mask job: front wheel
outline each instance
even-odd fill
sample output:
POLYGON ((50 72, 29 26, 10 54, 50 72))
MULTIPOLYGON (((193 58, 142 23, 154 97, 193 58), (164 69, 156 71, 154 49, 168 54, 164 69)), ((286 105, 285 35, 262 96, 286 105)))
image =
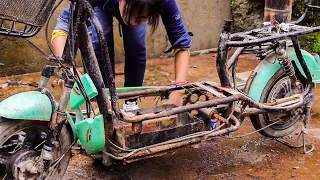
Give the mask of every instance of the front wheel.
MULTIPOLYGON (((269 137, 276 138, 285 136, 291 133, 297 129, 301 123, 300 119, 301 119, 302 114, 295 112, 299 112, 299 109, 294 109, 294 110, 286 112, 268 114, 264 114, 254 115, 250 117, 252 123, 254 127, 258 130, 267 126, 280 120, 281 121, 263 130, 259 131, 262 135, 269 137)), ((296 76, 300 81, 301 86, 298 88, 298 92, 294 92, 291 87, 291 82, 289 76, 286 75, 281 68, 269 81, 266 86, 264 90, 260 99, 260 103, 267 103, 272 102, 277 99, 285 98, 293 95, 296 93, 300 93, 304 90, 302 81, 301 81, 303 77, 296 76)))
MULTIPOLYGON (((10 157, 10 172, 6 171, 6 165, 1 165, 0 170, 0 178, 6 177, 6 178, 10 177, 14 179, 39 179, 41 172, 40 168, 37 165, 43 145, 46 139, 48 131, 48 122, 33 121, 27 120, 7 120, 0 118, 0 152, 5 154, 10 157), (31 140, 26 142, 29 136, 31 140), (30 148, 21 148, 23 147, 28 147, 30 148), (29 144, 25 146, 27 142, 29 144)), ((66 127, 63 127, 61 133, 59 140, 59 144, 53 153, 53 158, 54 160, 60 157, 64 153, 66 152, 71 145, 72 138, 66 127)), ((71 156, 71 152, 68 152, 64 157, 50 172, 46 179, 62 179, 63 176, 68 166, 71 156)))

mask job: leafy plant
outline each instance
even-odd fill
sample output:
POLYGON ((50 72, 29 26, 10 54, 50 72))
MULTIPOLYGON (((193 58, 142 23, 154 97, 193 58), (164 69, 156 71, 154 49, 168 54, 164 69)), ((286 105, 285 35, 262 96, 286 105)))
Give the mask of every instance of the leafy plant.
MULTIPOLYGON (((318 32, 311 34, 301 37, 301 46, 305 49, 309 51, 311 51, 315 53, 320 53, 320 33, 318 32)), ((309 11, 308 16, 304 22, 303 21, 302 25, 311 26, 320 26, 320 13, 318 12, 310 12, 309 11)), ((299 18, 304 12, 304 0, 297 0, 295 5, 293 8, 293 18, 299 18)), ((314 5, 320 5, 320 0, 313 0, 312 3, 314 5)))
POLYGON ((232 0, 231 2, 231 6, 234 6, 236 4, 236 0, 232 0))

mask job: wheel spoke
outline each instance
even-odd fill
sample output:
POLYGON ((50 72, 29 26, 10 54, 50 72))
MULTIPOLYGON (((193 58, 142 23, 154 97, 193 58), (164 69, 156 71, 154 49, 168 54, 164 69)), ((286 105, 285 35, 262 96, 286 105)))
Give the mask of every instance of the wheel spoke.
POLYGON ((36 149, 38 148, 46 142, 46 140, 44 140, 44 141, 37 145, 34 149, 34 150, 38 150, 36 149))
POLYGON ((16 142, 12 143, 6 145, 0 146, 0 149, 5 149, 11 147, 16 146, 19 144, 16 142))
POLYGON ((285 81, 284 83, 286 87, 285 87, 284 91, 285 89, 285 95, 287 95, 288 93, 289 97, 292 93, 291 85, 290 80, 289 81, 285 81))
MULTIPOLYGON (((270 94, 268 95, 267 102, 272 102, 278 99, 288 97, 294 94, 294 91, 292 90, 291 83, 290 79, 287 77, 283 77, 285 78, 280 79, 272 88, 270 91, 270 94)), ((267 116, 268 118, 269 123, 277 121, 277 119, 281 119, 282 120, 281 123, 279 123, 273 126, 273 128, 285 128, 294 122, 292 118, 294 118, 289 114, 291 113, 279 113, 277 114, 270 114, 267 116)))

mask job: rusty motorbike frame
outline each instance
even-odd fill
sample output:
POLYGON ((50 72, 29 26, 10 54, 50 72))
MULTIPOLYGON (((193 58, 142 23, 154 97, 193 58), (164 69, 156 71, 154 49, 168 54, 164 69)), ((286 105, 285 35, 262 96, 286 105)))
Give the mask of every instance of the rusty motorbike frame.
MULTIPOLYGON (((320 27, 308 27, 293 25, 290 32, 284 32, 276 34, 269 31, 272 26, 246 32, 231 34, 232 21, 226 21, 220 37, 216 64, 221 85, 214 82, 199 82, 130 92, 118 93, 116 88, 107 46, 102 27, 94 13, 88 0, 75 0, 71 7, 75 6, 70 19, 71 29, 63 55, 61 59, 56 57, 50 60, 60 63, 60 66, 46 66, 43 70, 39 87, 52 101, 53 111, 49 125, 50 130, 44 146, 54 148, 54 143, 59 137, 61 129, 67 120, 66 110, 71 91, 74 86, 76 74, 71 74, 70 69, 75 65, 75 51, 79 49, 83 59, 84 66, 98 91, 96 99, 100 112, 103 116, 106 129, 105 134, 107 142, 102 152, 102 157, 107 166, 111 163, 112 159, 121 160, 128 163, 143 159, 161 155, 171 150, 202 142, 217 137, 226 135, 238 130, 245 118, 257 114, 267 114, 291 111, 300 107, 305 107, 305 125, 307 124, 311 113, 310 106, 314 98, 312 90, 313 85, 311 74, 301 52, 297 36, 320 31, 320 27), (237 64, 237 60, 242 51, 251 47, 266 45, 270 47, 267 51, 274 51, 280 57, 287 48, 286 41, 289 37, 292 41, 295 52, 306 76, 306 85, 303 92, 268 103, 261 103, 257 102, 236 87, 236 81, 232 82, 228 70, 233 67, 233 76, 237 64), (196 102, 179 107, 172 105, 163 105, 139 110, 128 113, 120 111, 118 99, 145 97, 157 95, 167 99, 170 93, 178 90, 187 90, 205 97, 205 101, 196 100, 196 102), (86 23, 89 17, 96 30, 101 44, 104 66, 107 70, 107 85, 104 84, 95 54, 86 23), (58 76, 66 82, 60 97, 58 109, 54 110, 55 102, 52 95, 46 88, 51 76, 58 76), (230 47, 239 47, 239 48, 227 63, 227 54, 230 47), (210 130, 209 122, 213 119, 217 120, 218 124, 217 128, 210 130), (105 90, 108 86, 109 93, 105 90), (191 113, 196 110, 196 114, 191 113)), ((296 24, 302 21, 307 15, 307 10, 320 11, 320 7, 312 6, 308 4, 305 13, 298 21, 290 24, 296 24)), ((294 72, 289 75, 293 85, 298 84, 294 72)), ((51 160, 44 160, 44 170, 48 172, 51 160)), ((85 100, 90 101, 87 96, 85 100)))
MULTIPOLYGON (((131 145, 134 149, 130 152, 130 148, 124 151, 109 144, 109 146, 104 154, 115 159, 124 161, 129 163, 138 160, 160 155, 167 151, 188 145, 198 143, 204 140, 219 136, 225 135, 238 130, 245 117, 256 114, 271 113, 275 113, 292 110, 302 106, 308 106, 313 100, 314 96, 311 91, 312 85, 312 78, 309 70, 303 58, 298 41, 297 36, 320 31, 320 27, 308 27, 296 26, 289 32, 284 32, 278 35, 273 33, 259 37, 260 34, 252 35, 252 31, 234 34, 230 34, 231 28, 231 21, 226 21, 223 31, 220 36, 218 53, 216 63, 221 86, 213 82, 201 82, 189 84, 172 86, 165 88, 151 89, 122 93, 117 93, 107 49, 107 45, 103 36, 102 30, 97 19, 93 14, 91 9, 87 4, 87 14, 91 19, 96 28, 104 54, 105 64, 108 80, 107 86, 109 87, 112 113, 107 111, 108 103, 108 95, 104 89, 101 73, 98 66, 90 40, 87 34, 86 25, 79 26, 85 19, 78 18, 74 24, 74 32, 78 32, 80 36, 85 38, 78 39, 79 50, 83 53, 85 67, 97 88, 99 92, 97 99, 99 105, 99 109, 104 118, 108 132, 107 138, 111 139, 116 131, 122 129, 130 129, 125 133, 138 135, 149 132, 145 139, 152 138, 153 132, 156 128, 152 129, 143 128, 148 121, 158 121, 163 122, 162 118, 173 116, 182 116, 181 121, 185 118, 194 118, 190 112, 196 110, 201 114, 205 114, 206 119, 219 119, 222 125, 212 131, 208 130, 203 133, 196 132, 188 134, 179 138, 165 139, 168 141, 161 140, 156 143, 155 142, 143 143, 139 146, 131 145), (227 56, 228 48, 233 47, 243 47, 258 46, 271 41, 274 51, 280 52, 287 47, 283 44, 283 40, 289 37, 292 40, 295 51, 307 77, 306 87, 303 93, 280 99, 275 102, 269 103, 259 103, 255 101, 246 94, 235 89, 232 84, 229 76, 227 64, 227 56), (166 105, 145 110, 140 110, 132 116, 120 111, 118 101, 118 99, 128 98, 145 97, 157 94, 167 98, 172 91, 194 88, 206 92, 215 98, 180 107, 168 106, 166 105), (226 106, 222 111, 215 108, 220 105, 226 106), (235 102, 242 106, 232 106, 235 102), (189 116, 183 116, 186 112, 189 116), (226 128, 222 128, 227 124, 226 128)), ((116 141, 124 148, 128 148, 129 138, 122 142, 116 141)), ((63 59, 72 63, 72 56, 65 53, 63 59)), ((316 11, 320 9, 314 6, 308 5, 308 10, 316 11)), ((81 17, 82 11, 76 10, 75 17, 81 17)), ((265 27, 254 32, 263 32, 271 27, 265 27)), ((310 107, 305 115, 310 118, 310 107)), ((303 20, 308 12, 306 11, 299 21, 303 20)), ((231 59, 236 60, 239 54, 235 54, 231 59)), ((86 2, 80 0, 79 4, 86 2)), ((292 80, 297 80, 293 76, 292 80)), ((234 64, 232 61, 228 64, 234 64)))

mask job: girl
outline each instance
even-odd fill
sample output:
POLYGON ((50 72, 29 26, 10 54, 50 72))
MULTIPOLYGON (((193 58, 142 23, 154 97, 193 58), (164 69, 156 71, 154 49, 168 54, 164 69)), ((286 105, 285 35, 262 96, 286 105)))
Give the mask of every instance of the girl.
MULTIPOLYGON (((113 26, 113 16, 118 19, 122 30, 125 55, 125 80, 124 87, 142 86, 146 67, 146 37, 147 23, 151 26, 153 32, 157 27, 159 22, 160 16, 166 29, 169 40, 172 46, 165 52, 174 51, 175 57, 175 83, 181 83, 186 82, 189 60, 189 49, 191 45, 191 39, 192 33, 186 31, 182 18, 175 0, 90 0, 95 12, 102 25, 107 42, 111 62, 114 69, 114 49, 113 26)), ((52 41, 54 52, 57 56, 62 56, 63 51, 69 29, 68 19, 69 15, 69 9, 65 9, 58 19, 52 35, 52 41)), ((89 29, 92 33, 92 39, 98 62, 102 61, 99 41, 94 27, 90 25, 89 29)), ((184 90, 180 91, 175 91, 171 93, 169 99, 170 103, 181 106, 184 90)), ((124 111, 129 111, 138 109, 136 99, 132 100, 127 100, 123 106, 124 111)), ((100 71, 106 71, 102 67, 100 62, 100 71)), ((107 78, 103 76, 105 83, 107 78)))

